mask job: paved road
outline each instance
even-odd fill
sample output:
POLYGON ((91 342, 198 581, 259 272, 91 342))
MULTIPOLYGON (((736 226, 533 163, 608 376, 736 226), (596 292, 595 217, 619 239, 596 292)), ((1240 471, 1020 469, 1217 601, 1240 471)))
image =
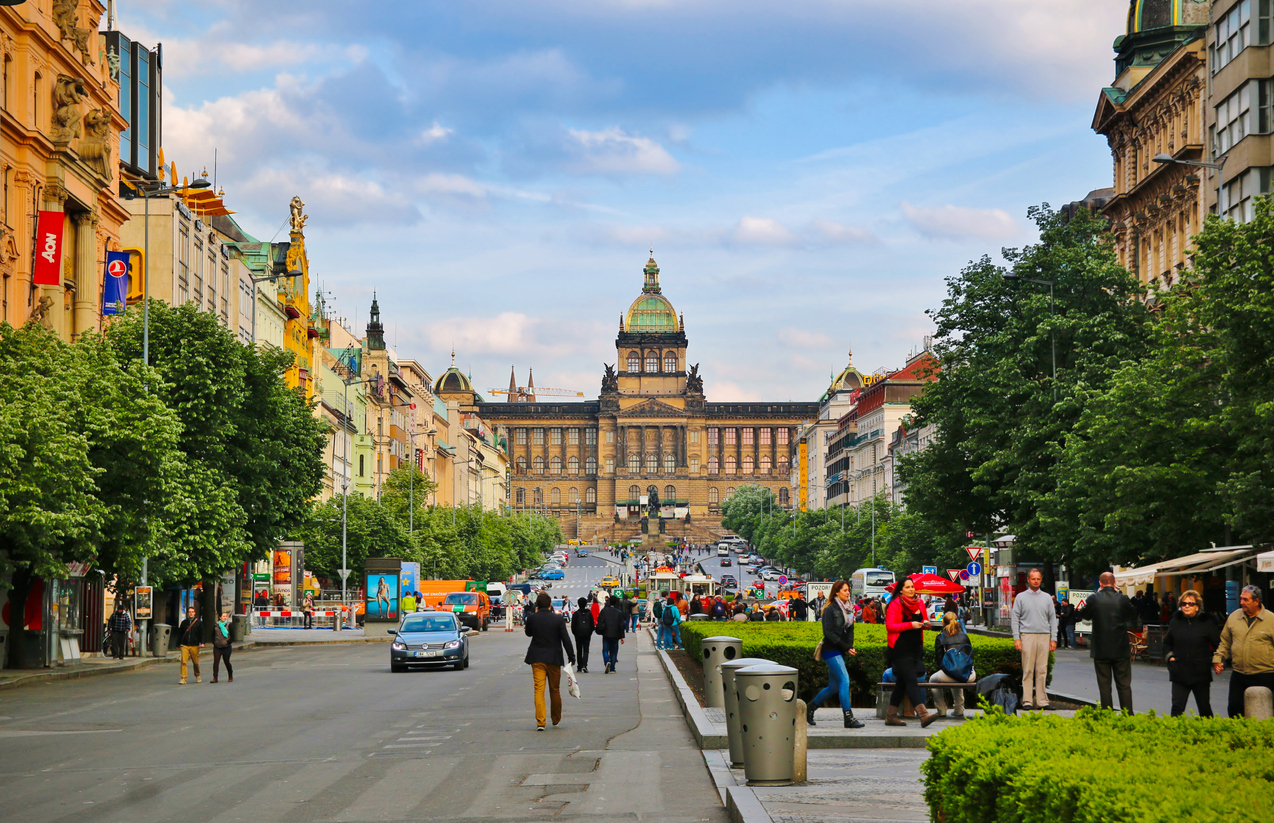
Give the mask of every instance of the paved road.
POLYGON ((0 696, 0 787, 5 819, 14 823, 67 821, 170 821, 187 815, 210 821, 366 821, 594 820, 725 821, 725 813, 647 640, 625 643, 616 675, 583 675, 583 700, 568 699, 563 725, 545 732, 534 731, 529 669, 521 662, 527 639, 519 632, 491 631, 474 640, 470 670, 389 673, 386 646, 374 644, 266 649, 236 655, 236 682, 209 684, 207 665, 202 685, 177 686, 176 666, 164 664, 129 673, 25 687, 0 696))

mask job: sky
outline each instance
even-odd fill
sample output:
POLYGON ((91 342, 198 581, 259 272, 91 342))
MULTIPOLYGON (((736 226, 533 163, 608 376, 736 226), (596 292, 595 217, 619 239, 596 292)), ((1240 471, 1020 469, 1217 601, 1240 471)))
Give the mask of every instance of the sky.
POLYGON ((1123 29, 1127 0, 534 0, 383 0, 116 0, 117 28, 148 47, 162 41, 164 54, 163 148, 182 175, 212 166, 241 227, 263 241, 281 235, 294 193, 305 201, 311 278, 334 312, 361 333, 375 292, 389 342, 401 357, 417 359, 436 377, 455 360, 481 391, 507 387, 512 365, 521 384, 532 367, 536 384, 597 394, 604 363, 614 363, 619 317, 640 292, 643 267, 653 247, 664 293, 684 317, 691 363, 699 363, 709 401, 814 400, 849 359, 864 372, 901 367, 933 328, 925 312, 941 304, 946 282, 968 262, 1035 239, 1026 208, 1046 201, 1057 207, 1111 183, 1110 150, 1089 128, 1100 90, 1114 78, 1112 42, 1123 29))

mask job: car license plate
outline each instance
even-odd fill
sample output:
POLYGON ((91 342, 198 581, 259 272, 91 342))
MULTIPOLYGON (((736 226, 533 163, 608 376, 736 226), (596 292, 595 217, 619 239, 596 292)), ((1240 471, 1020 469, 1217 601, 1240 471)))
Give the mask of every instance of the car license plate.
POLYGON ((415 652, 415 657, 420 658, 430 658, 439 656, 442 652, 431 650, 426 650, 424 651, 419 651, 415 652))

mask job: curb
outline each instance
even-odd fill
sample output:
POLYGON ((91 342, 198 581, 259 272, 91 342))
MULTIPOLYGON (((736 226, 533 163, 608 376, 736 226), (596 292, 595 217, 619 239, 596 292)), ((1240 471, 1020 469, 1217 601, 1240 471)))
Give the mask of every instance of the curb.
POLYGON ((709 720, 678 670, 664 651, 656 649, 656 651, 665 672, 672 682, 677 701, 686 719, 687 724, 700 750, 720 750, 728 747, 728 738, 724 735, 718 734, 713 724, 709 720))
POLYGON ((772 823, 772 819, 751 789, 745 786, 729 786, 726 791, 726 809, 731 823, 772 823))
POLYGON ((1087 698, 1056 691, 1046 690, 1046 694, 1050 697, 1070 702, 1089 707, 1098 707, 1100 703, 1087 698))

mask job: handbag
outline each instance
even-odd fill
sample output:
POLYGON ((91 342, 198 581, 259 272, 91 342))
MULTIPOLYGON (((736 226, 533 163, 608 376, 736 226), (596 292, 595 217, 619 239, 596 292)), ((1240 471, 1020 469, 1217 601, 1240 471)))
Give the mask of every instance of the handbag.
POLYGON ((222 631, 219 625, 214 628, 213 647, 220 649, 225 649, 231 645, 229 639, 222 631))
POLYGON ((823 641, 821 638, 815 647, 813 653, 813 658, 817 661, 821 660, 821 654, 823 647, 823 641))
POLYGON ((566 674, 568 687, 568 693, 573 697, 577 699, 581 699, 581 693, 577 676, 575 670, 574 665, 568 661, 564 666, 564 670, 566 674))

